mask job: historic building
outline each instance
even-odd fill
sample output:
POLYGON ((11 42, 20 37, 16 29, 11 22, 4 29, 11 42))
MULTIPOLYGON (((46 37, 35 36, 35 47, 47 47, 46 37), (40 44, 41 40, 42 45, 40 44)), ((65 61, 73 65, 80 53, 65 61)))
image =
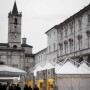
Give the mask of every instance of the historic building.
POLYGON ((40 51, 35 54, 35 65, 41 65, 42 67, 46 64, 47 56, 47 48, 44 49, 40 51))
POLYGON ((33 67, 35 62, 34 61, 34 54, 32 54, 32 48, 34 48, 30 45, 26 44, 26 38, 22 38, 22 45, 21 42, 21 28, 22 22, 21 24, 22 20, 22 13, 20 12, 18 12, 17 6, 15 1, 12 12, 10 11, 8 15, 8 43, 0 43, 0 62, 2 62, 7 65, 22 69, 27 71, 28 69, 33 67))
MULTIPOLYGON (((75 14, 64 21, 58 25, 57 25, 53 27, 49 30, 46 32, 47 36, 47 45, 46 58, 47 56, 46 61, 54 63, 55 62, 59 62, 57 63, 61 62, 67 58, 71 58, 77 62, 80 62, 84 60, 89 64, 90 62, 90 35, 90 4, 75 14)), ((37 61, 36 59, 35 61, 37 61)))
POLYGON ((58 33, 57 37, 58 35, 57 39, 58 43, 58 56, 57 54, 58 59, 60 62, 66 58, 72 58, 77 61, 80 62, 84 60, 88 61, 90 64, 90 59, 89 61, 90 57, 90 4, 84 8, 69 18, 63 22, 56 26, 56 28, 58 33))
POLYGON ((39 65, 38 64, 42 66, 43 67, 46 63, 50 62, 52 64, 56 62, 57 62, 57 31, 54 27, 52 28, 46 32, 45 33, 47 36, 47 48, 44 49, 40 51, 35 54, 35 65, 39 65))
POLYGON ((57 62, 57 31, 54 27, 56 26, 53 27, 49 30, 46 32, 47 38, 47 62, 51 62, 53 64, 55 62, 57 62))

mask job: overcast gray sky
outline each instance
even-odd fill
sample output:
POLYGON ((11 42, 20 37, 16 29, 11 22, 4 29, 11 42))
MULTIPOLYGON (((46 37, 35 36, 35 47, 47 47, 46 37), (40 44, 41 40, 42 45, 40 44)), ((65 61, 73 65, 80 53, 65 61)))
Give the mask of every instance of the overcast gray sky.
MULTIPOLYGON (((60 23, 77 12, 81 9, 88 5, 90 2, 90 0, 16 0, 17 5, 19 13, 20 12, 22 12, 22 37, 26 37, 27 39, 27 44, 29 44, 33 46, 33 52, 35 53, 47 47, 47 37, 45 33, 45 32, 51 28, 55 25, 59 24, 60 23)), ((9 13, 11 9, 12 11, 13 5, 15 0, 0 0, 0 43, 7 43, 8 41, 7 42, 8 32, 8 13, 9 13)))

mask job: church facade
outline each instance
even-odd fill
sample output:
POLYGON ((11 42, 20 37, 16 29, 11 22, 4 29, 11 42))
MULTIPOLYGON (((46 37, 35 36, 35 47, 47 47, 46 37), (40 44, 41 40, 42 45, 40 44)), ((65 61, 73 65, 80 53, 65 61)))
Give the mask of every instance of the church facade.
POLYGON ((0 60, 1 64, 5 64, 10 66, 22 69, 27 71, 28 69, 33 67, 34 65, 34 54, 32 54, 32 50, 34 48, 30 45, 26 44, 26 38, 22 38, 22 44, 21 41, 21 28, 22 22, 21 24, 22 20, 22 13, 20 12, 18 12, 17 6, 15 1, 12 12, 9 12, 8 17, 8 43, 0 43, 0 60))

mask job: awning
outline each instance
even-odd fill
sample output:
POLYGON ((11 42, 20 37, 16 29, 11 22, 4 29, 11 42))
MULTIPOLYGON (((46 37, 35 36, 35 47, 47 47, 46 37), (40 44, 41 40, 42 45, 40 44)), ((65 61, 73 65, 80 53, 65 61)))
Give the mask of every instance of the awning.
POLYGON ((16 77, 22 75, 26 75, 27 74, 26 71, 24 71, 20 69, 8 66, 4 65, 0 65, 0 77, 16 77))

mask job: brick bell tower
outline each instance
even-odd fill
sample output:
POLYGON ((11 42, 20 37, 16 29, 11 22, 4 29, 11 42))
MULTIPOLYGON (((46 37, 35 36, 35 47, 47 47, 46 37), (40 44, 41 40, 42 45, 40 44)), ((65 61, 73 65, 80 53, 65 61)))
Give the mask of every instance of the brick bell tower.
POLYGON ((17 5, 16 6, 16 2, 15 0, 12 12, 9 12, 8 17, 8 43, 10 48, 12 48, 16 49, 21 47, 21 25, 22 13, 20 12, 18 12, 17 5))

